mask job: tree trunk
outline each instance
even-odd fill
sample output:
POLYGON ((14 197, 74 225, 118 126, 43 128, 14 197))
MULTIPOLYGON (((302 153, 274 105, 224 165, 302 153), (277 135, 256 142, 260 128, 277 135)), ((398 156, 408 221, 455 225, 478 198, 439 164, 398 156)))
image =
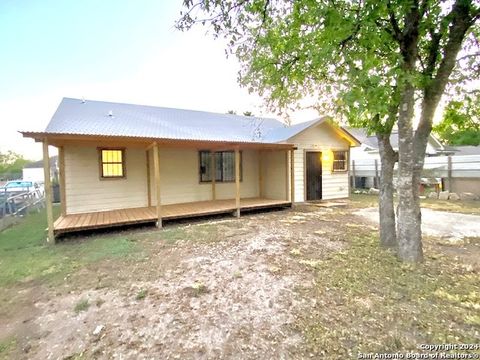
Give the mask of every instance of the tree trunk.
POLYGON ((377 132, 376 136, 378 140, 379 148, 381 159, 381 169, 379 193, 379 213, 380 235, 380 243, 382 247, 396 251, 397 247, 396 226, 393 197, 394 193, 393 178, 395 161, 397 161, 397 155, 390 143, 390 134, 382 134, 377 132))
POLYGON ((414 88, 412 84, 407 83, 403 91, 398 123, 399 141, 399 174, 397 187, 398 189, 399 202, 397 215, 398 219, 397 235, 398 237, 398 255, 401 260, 411 262, 419 262, 423 261, 423 253, 421 237, 421 217, 419 200, 414 189, 414 167, 415 157, 413 151, 413 128, 412 123, 414 107, 414 88))

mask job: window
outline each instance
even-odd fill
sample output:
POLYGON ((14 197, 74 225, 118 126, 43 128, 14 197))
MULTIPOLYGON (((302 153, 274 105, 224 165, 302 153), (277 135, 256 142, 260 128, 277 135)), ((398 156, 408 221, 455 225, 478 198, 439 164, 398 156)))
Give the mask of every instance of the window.
MULTIPOLYGON (((221 152, 215 152, 215 182, 231 182, 235 181, 235 151, 223 151, 221 152)), ((200 165, 200 182, 211 182, 212 178, 212 171, 211 167, 212 163, 211 152, 207 151, 199 151, 200 165)), ((240 180, 241 182, 243 177, 242 174, 242 152, 240 152, 240 180)))
POLYGON ((346 171, 348 170, 348 166, 347 151, 334 151, 333 154, 333 171, 335 172, 346 171))
POLYGON ((100 149, 100 166, 101 178, 125 178, 125 153, 124 149, 100 149))

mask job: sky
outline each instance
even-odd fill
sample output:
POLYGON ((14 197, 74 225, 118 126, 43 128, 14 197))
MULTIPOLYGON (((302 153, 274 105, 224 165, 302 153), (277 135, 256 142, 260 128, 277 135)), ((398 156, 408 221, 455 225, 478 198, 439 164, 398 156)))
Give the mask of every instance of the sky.
MULTIPOLYGON (((173 27, 182 9, 182 0, 159 1, 155 0, 130 1, 126 0, 85 0, 81 1, 25 0, 0 0, 0 151, 13 150, 32 160, 41 159, 41 146, 30 139, 24 139, 18 131, 26 130, 43 131, 63 97, 68 97, 210 111, 224 113, 230 110, 251 111, 256 115, 273 116, 262 108, 262 101, 258 96, 248 94, 247 90, 239 87, 237 80, 239 65, 235 58, 225 56, 225 44, 220 40, 214 40, 204 27, 199 26, 188 32, 181 32, 173 27)), ((292 114, 292 122, 304 121, 317 117, 313 111, 292 114)))

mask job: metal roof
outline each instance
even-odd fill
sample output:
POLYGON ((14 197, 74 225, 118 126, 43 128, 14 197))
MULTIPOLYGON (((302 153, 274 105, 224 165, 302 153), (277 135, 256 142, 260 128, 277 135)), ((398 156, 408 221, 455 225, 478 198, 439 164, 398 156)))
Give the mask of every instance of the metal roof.
POLYGON ((187 140, 272 143, 282 140, 280 136, 268 136, 285 128, 285 125, 276 119, 244 116, 198 111, 109 102, 64 98, 52 118, 46 129, 45 133, 63 134, 113 136, 187 140))
MULTIPOLYGON (((358 128, 348 127, 347 130, 349 132, 357 138, 363 144, 372 150, 376 150, 379 148, 377 136, 374 134, 369 135, 366 129, 362 128, 358 128)), ((434 151, 440 153, 447 152, 451 152, 453 153, 456 149, 448 146, 442 145, 440 141, 431 133, 429 136, 429 142, 431 146, 436 150, 434 151)), ((398 132, 395 128, 390 135, 390 143, 394 149, 398 149, 399 137, 398 132)))
POLYGON ((464 145, 466 146, 456 146, 455 148, 457 151, 458 152, 454 155, 480 155, 480 146, 464 145))

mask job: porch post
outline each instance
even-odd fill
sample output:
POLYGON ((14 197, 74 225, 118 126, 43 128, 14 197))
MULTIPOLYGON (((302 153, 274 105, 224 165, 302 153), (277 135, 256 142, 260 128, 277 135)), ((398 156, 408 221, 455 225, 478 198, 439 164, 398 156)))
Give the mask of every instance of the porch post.
POLYGON ((235 174, 236 194, 236 217, 239 218, 240 216, 240 152, 238 147, 236 148, 235 149, 235 174))
POLYGON ((295 201, 295 190, 294 171, 294 149, 291 149, 290 152, 290 192, 291 192, 290 196, 290 200, 293 207, 293 205, 295 201))
POLYGON ((259 161, 259 170, 258 168, 259 176, 259 198, 263 198, 263 175, 262 171, 263 153, 260 149, 258 153, 259 161))
POLYGON ((48 144, 48 140, 45 138, 43 141, 43 156, 44 178, 45 204, 47 214, 48 236, 47 241, 55 244, 54 230, 53 219, 52 194, 51 180, 50 167, 50 162, 48 144))
POLYGON ((290 180, 289 170, 289 150, 285 150, 285 200, 288 201, 290 196, 290 188, 289 184, 290 180))
POLYGON ((147 203, 148 207, 151 207, 151 187, 150 170, 150 166, 149 149, 147 149, 146 152, 146 166, 147 186, 147 203))
POLYGON ((153 150, 154 169, 155 185, 156 203, 156 207, 157 223, 156 225, 158 228, 162 228, 161 204, 160 183, 160 169, 159 150, 158 143, 155 142, 153 146, 153 150))
POLYGON ((66 216, 66 194, 65 167, 65 162, 64 147, 61 145, 58 149, 59 172, 59 178, 60 176, 59 183, 60 194, 61 210, 61 214, 62 216, 66 216))
POLYGON ((216 166, 215 155, 215 151, 212 151, 210 152, 211 156, 211 174, 212 194, 212 200, 216 200, 216 191, 215 187, 216 183, 216 166))

